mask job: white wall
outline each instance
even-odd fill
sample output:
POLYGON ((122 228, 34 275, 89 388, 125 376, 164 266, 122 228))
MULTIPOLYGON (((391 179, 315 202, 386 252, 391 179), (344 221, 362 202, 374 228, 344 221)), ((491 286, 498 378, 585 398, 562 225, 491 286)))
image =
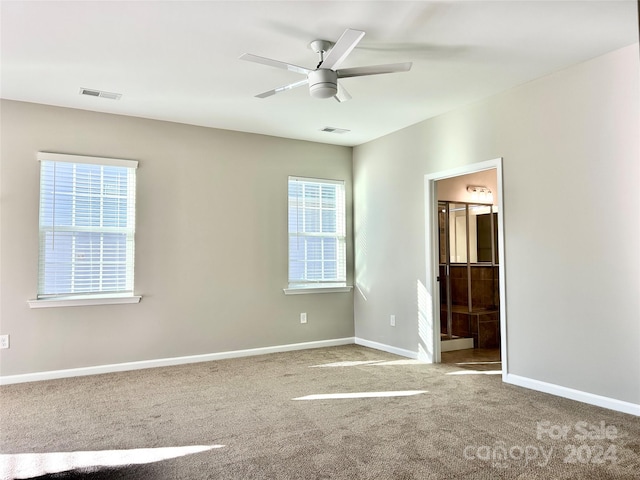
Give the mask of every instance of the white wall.
MULTIPOLYGON (((287 284, 287 175, 342 179, 347 183, 347 238, 352 239, 352 148, 342 147, 112 115, 8 101, 1 102, 1 115, 0 318, 0 332, 11 336, 11 349, 0 351, 2 376, 72 368, 157 359, 349 337, 353 337, 353 293, 285 296, 282 290, 287 284), (135 292, 144 296, 140 304, 65 308, 29 309, 27 299, 35 298, 37 285, 39 164, 36 160, 37 151, 47 151, 138 160, 135 292), (299 312, 308 312, 308 324, 300 325, 299 312)), ((348 240, 348 264, 352 266, 352 240, 348 240)), ((350 283, 353 275, 351 266, 347 272, 350 283)))
POLYGON ((354 223, 356 254, 355 336, 415 352, 418 348, 418 291, 428 286, 425 259, 424 175, 503 156, 504 212, 509 371, 513 375, 640 405, 640 237, 639 58, 638 45, 633 45, 532 82, 479 103, 421 123, 354 149, 354 223), (396 314, 396 327, 389 327, 388 314, 396 314))

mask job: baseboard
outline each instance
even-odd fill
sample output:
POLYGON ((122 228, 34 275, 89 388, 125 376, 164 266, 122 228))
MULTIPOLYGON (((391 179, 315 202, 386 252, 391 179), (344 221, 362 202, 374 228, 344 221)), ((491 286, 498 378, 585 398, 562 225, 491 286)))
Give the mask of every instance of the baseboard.
POLYGON ((632 415, 640 416, 640 405, 573 389, 528 378, 512 374, 507 374, 503 376, 503 380, 507 383, 573 400, 632 415))
POLYGON ((441 340, 441 352, 447 352, 465 349, 474 349, 474 338, 457 338, 455 339, 445 340, 441 340))
POLYGON ((413 359, 418 359, 418 351, 412 351, 372 341, 366 340, 355 336, 355 344, 383 351, 405 357, 413 359))
POLYGON ((203 362, 242 357, 316 348, 354 344, 354 337, 336 339, 265 347, 207 354, 169 358, 87 367, 4 376, 0 376, 0 385, 4 385, 29 382, 73 377, 160 367, 203 362))

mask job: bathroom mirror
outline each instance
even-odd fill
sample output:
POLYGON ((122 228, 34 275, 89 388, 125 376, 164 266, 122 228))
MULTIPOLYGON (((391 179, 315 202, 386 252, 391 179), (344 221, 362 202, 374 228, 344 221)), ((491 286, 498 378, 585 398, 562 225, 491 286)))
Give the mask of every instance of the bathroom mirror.
MULTIPOLYGON (((449 263, 497 263, 497 214, 494 207, 490 205, 458 203, 448 203, 448 209, 449 263)), ((446 212, 446 203, 440 210, 440 216, 446 212)), ((441 250, 441 260, 446 258, 441 250)))
POLYGON ((467 263, 467 237, 473 237, 473 231, 467 236, 467 204, 459 203, 449 203, 449 243, 450 263, 467 263))

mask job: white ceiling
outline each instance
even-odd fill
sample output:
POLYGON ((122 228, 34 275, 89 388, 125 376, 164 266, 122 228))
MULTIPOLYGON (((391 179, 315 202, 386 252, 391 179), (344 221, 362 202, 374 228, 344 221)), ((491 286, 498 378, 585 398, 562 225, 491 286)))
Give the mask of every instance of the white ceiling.
POLYGON ((1 1, 1 93, 2 98, 120 114, 350 146, 361 144, 415 123, 638 41, 637 1, 633 0, 616 1, 388 1, 178 1, 34 2, 1 1), (341 68, 413 61, 411 72, 341 79, 354 99, 343 103, 311 98, 305 86, 262 100, 253 95, 305 78, 299 74, 237 59, 246 52, 315 69, 319 57, 307 47, 314 38, 336 41, 346 28, 364 30, 366 35, 341 68), (119 101, 79 95, 81 87, 123 94, 119 101), (350 133, 334 134, 319 131, 327 126, 349 129, 350 133))

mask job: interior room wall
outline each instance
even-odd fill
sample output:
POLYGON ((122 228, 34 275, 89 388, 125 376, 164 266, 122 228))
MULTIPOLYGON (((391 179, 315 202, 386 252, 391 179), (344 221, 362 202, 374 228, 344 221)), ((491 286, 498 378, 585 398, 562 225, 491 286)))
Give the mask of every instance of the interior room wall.
POLYGON ((496 169, 490 169, 477 172, 443 179, 436 182, 437 192, 436 192, 438 200, 447 201, 470 202, 474 202, 471 193, 467 191, 467 187, 471 185, 488 187, 491 191, 493 196, 493 205, 498 205, 497 173, 496 169))
POLYGON ((503 172, 506 303, 509 373, 523 378, 640 405, 640 248, 640 218, 639 77, 639 52, 636 44, 566 69, 469 106, 407 128, 354 148, 354 221, 356 257, 355 337, 414 352, 418 350, 419 311, 438 294, 430 290, 425 263, 424 175, 503 157, 503 172), (396 327, 389 326, 388 314, 396 314, 396 327))
POLYGON ((0 276, 1 284, 0 328, 2 334, 10 334, 10 349, 0 350, 2 376, 121 363, 353 337, 353 293, 344 293, 285 296, 282 289, 287 286, 287 180, 289 175, 346 180, 348 281, 352 283, 352 148, 322 144, 18 102, 2 101, 0 276), (35 160, 38 151, 138 160, 135 292, 143 297, 140 304, 30 309, 26 300, 36 298, 38 252, 39 163, 35 160), (300 312, 307 312, 308 324, 300 325, 300 312))

